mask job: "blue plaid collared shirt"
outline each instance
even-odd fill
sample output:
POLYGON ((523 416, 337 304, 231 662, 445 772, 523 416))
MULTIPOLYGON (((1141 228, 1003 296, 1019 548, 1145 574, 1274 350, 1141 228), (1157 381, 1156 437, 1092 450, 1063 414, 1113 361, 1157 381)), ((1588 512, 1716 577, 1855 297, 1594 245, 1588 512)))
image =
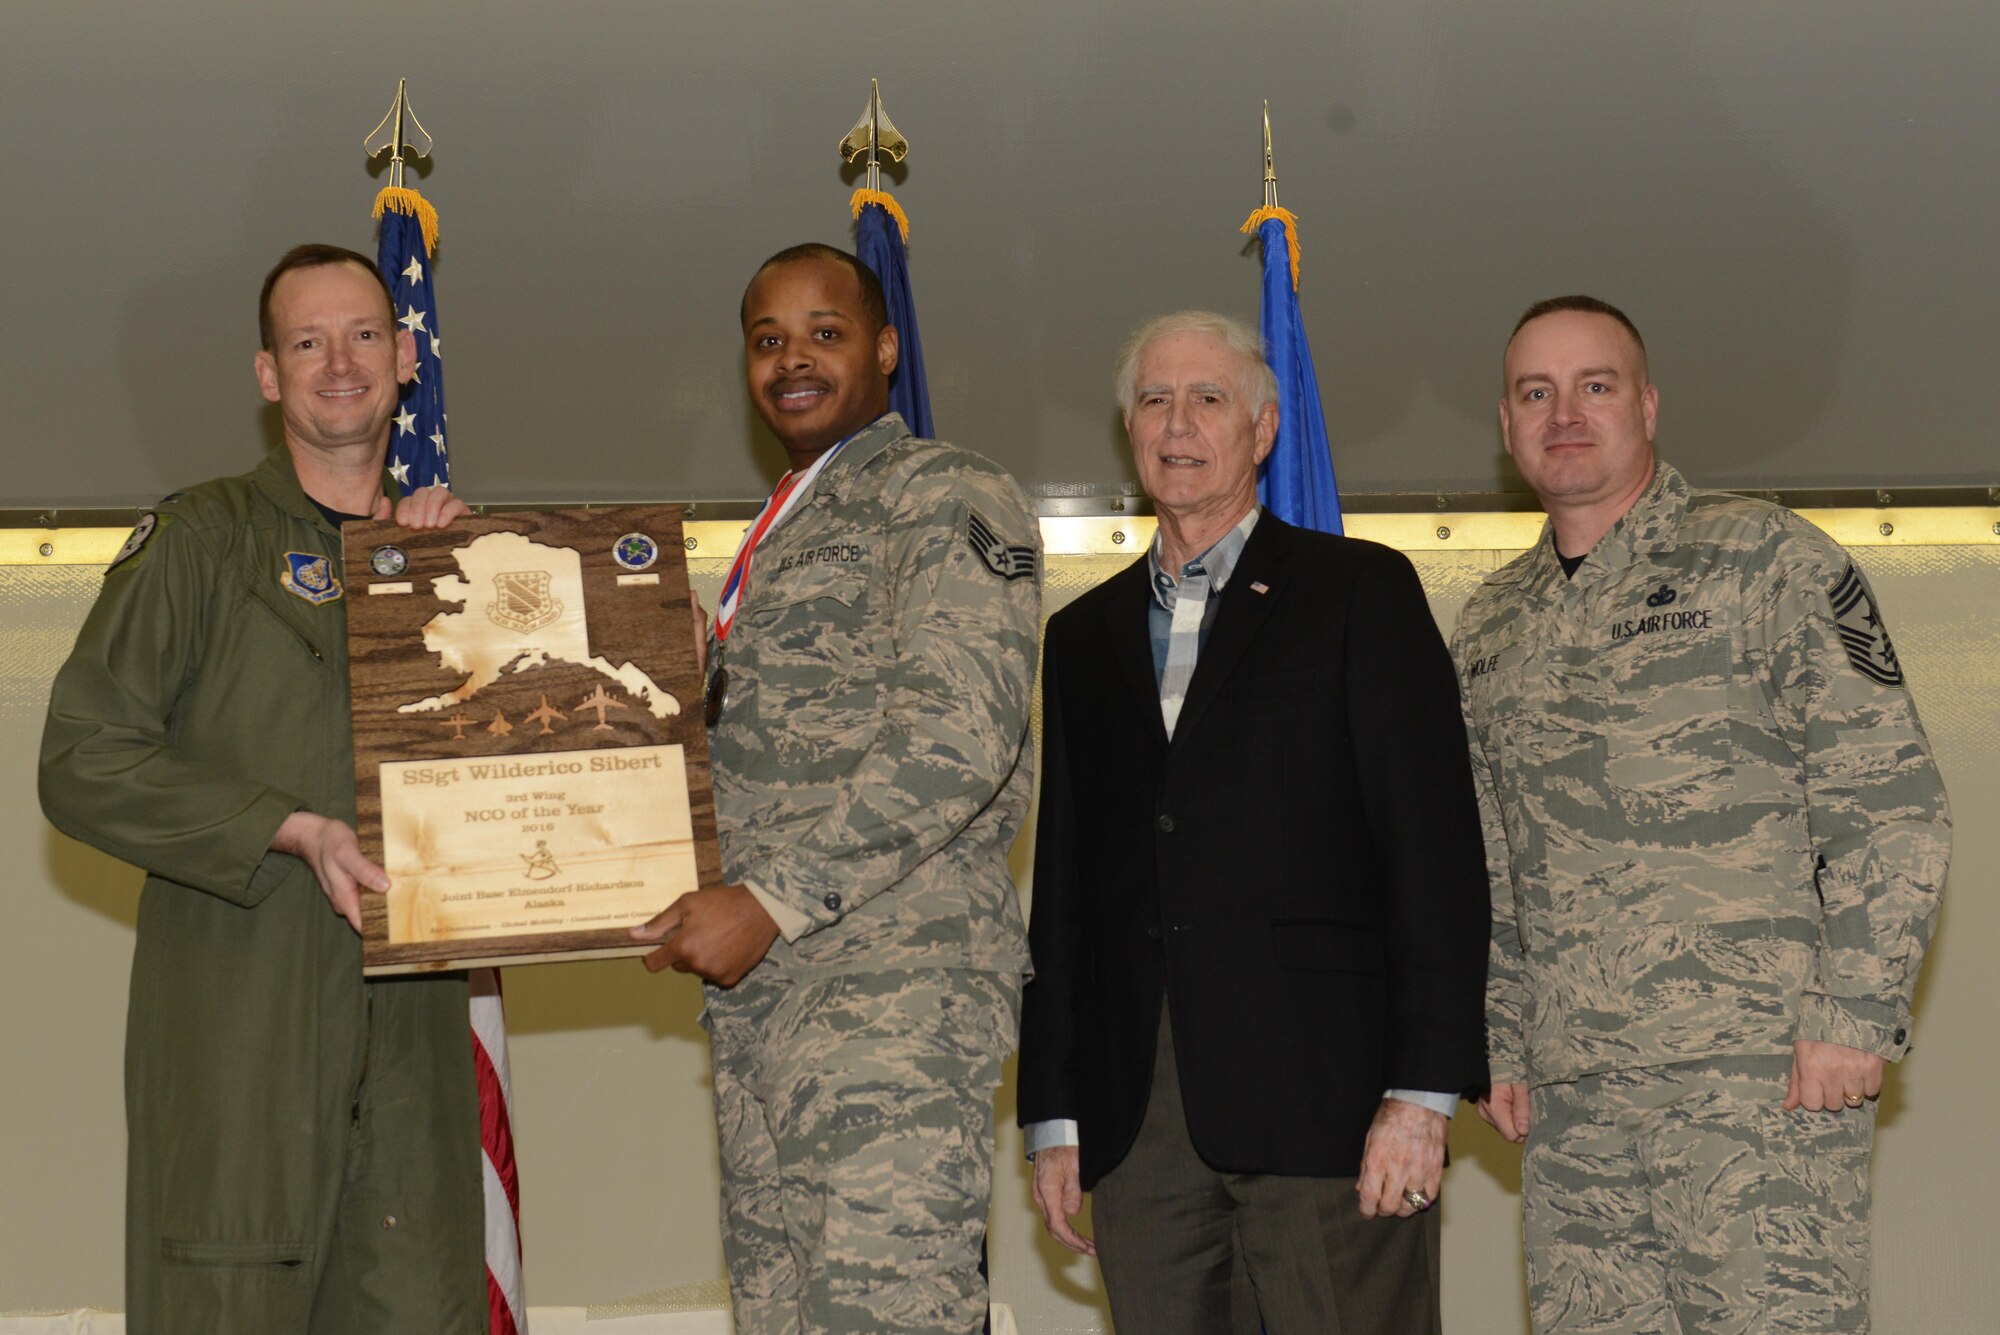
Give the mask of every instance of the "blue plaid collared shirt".
POLYGON ((1149 608, 1149 628, 1156 681, 1160 688, 1163 717, 1170 737, 1200 652, 1212 627, 1223 591, 1262 512, 1254 505, 1242 520, 1212 546, 1184 564, 1176 577, 1168 574, 1161 564, 1162 536, 1157 532, 1146 557, 1153 605, 1149 608))

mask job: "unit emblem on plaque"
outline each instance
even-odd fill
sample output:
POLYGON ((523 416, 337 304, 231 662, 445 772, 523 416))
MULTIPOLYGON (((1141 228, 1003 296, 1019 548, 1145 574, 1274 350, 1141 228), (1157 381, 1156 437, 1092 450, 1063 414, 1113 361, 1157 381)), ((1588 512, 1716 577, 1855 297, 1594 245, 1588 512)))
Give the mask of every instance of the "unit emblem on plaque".
POLYGON ((658 546, 652 538, 642 533, 634 532, 623 535, 616 543, 613 554, 618 565, 628 571, 636 572, 646 570, 655 564, 659 555, 658 546))
POLYGON ((487 610, 490 620, 504 628, 525 634, 550 624, 561 615, 564 606, 552 593, 552 577, 548 571, 498 572, 494 577, 495 595, 487 610))

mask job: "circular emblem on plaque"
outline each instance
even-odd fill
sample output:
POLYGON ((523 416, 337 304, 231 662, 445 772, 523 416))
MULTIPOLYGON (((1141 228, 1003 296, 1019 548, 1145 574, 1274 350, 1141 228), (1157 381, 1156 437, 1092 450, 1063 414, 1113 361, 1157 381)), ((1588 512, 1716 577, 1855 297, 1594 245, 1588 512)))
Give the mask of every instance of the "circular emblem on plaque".
POLYGON ((614 558, 619 566, 629 571, 643 571, 655 564, 659 555, 659 549, 654 539, 642 533, 634 532, 625 535, 618 539, 613 550, 614 558))
POLYGON ((393 545, 383 545, 374 549, 369 558, 370 569, 378 576, 391 577, 402 574, 407 570, 409 562, 407 555, 401 548, 393 545))

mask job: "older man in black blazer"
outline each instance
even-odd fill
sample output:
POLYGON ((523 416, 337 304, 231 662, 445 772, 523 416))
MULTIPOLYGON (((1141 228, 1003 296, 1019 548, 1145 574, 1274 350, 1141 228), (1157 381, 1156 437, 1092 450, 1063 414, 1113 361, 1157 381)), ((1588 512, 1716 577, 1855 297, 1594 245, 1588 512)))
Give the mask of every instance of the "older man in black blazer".
POLYGON ((1043 670, 1043 771, 1030 937, 1036 975, 1025 996, 1018 1107, 1035 1160, 1035 1196, 1051 1234, 1075 1250, 1098 1255, 1117 1328, 1137 1335, 1200 1335, 1264 1327, 1275 1335, 1405 1335, 1438 1330, 1438 1199, 1447 1124, 1458 1095, 1486 1083, 1482 1010, 1489 895, 1455 674, 1410 562, 1388 547, 1297 529, 1258 509, 1255 472, 1277 435, 1276 388, 1255 330, 1211 313, 1183 311, 1140 329, 1121 358, 1117 384, 1140 480, 1158 508, 1160 530, 1149 554, 1053 617, 1043 670), (1086 1189, 1094 1192, 1095 1243, 1071 1227, 1086 1189))

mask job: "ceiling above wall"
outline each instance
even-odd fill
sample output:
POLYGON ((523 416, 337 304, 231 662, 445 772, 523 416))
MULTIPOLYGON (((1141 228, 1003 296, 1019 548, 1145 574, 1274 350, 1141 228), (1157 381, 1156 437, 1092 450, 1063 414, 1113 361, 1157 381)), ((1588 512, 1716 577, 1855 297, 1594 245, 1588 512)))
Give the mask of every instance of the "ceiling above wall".
POLYGON ((1887 7, 1855 0, 1643 5, 1432 0, 1212 5, 1161 0, 743 4, 717 0, 298 7, 190 3, 8 6, 0 52, 1 425, 9 460, 0 506, 134 504, 201 477, 246 469, 274 427, 250 377, 257 283, 287 245, 316 238, 372 250, 373 172, 360 146, 403 78, 437 146, 420 184, 443 218, 437 323, 452 331, 447 383, 460 490, 490 502, 760 496, 782 464, 742 393, 736 301, 759 259, 796 240, 849 241, 853 176, 834 149, 879 77, 887 110, 914 148, 890 184, 912 220, 911 265, 939 430, 1048 490, 1116 491, 1131 482, 1108 380, 1119 341, 1146 316, 1195 304, 1255 317, 1259 266, 1236 227, 1261 200, 1260 100, 1270 100, 1283 202, 1302 218, 1304 308, 1343 489, 1358 493, 1516 489, 1493 424, 1501 345, 1519 309, 1540 296, 1585 289, 1625 306, 1645 331, 1662 396, 1660 446, 1699 483, 1745 487, 2000 483, 1989 400, 2000 355, 1996 329, 2000 8, 1980 0, 1887 7))

